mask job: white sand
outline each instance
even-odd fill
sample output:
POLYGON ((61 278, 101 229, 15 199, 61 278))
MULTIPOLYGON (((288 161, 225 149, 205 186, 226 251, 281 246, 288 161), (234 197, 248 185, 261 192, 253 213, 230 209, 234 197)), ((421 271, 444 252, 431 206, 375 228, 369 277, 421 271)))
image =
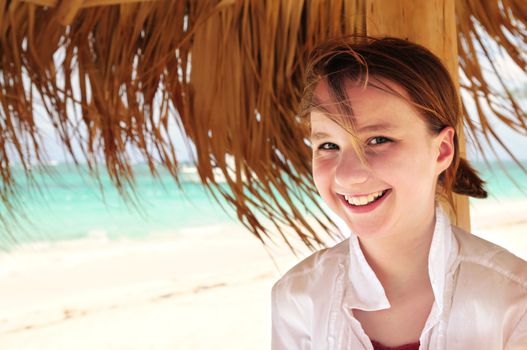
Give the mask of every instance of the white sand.
MULTIPOLYGON (((260 243, 237 224, 189 231, 185 233, 146 241, 125 241, 85 240, 48 246, 25 246, 8 255, 0 255, 0 349, 20 350, 25 349, 214 349, 268 349, 270 342, 270 288, 277 278, 308 253, 305 249, 301 257, 295 257, 284 248, 271 248, 276 266, 260 243)), ((506 247, 518 255, 527 258, 527 200, 501 203, 490 200, 472 202, 473 232, 506 247)))
POLYGON ((471 231, 475 234, 485 239, 504 247, 516 255, 521 257, 527 261, 527 199, 521 200, 508 200, 486 199, 484 200, 471 200, 471 231))

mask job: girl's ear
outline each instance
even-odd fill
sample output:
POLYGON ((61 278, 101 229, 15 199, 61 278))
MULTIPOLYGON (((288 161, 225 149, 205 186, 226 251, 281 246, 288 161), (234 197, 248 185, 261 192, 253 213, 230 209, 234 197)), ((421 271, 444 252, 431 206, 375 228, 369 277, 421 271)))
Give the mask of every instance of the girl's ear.
POLYGON ((445 170, 449 167, 453 159, 454 155, 455 148, 454 143, 454 139, 455 131, 453 127, 449 126, 443 129, 436 137, 435 142, 437 153, 436 165, 437 175, 441 174, 445 170))

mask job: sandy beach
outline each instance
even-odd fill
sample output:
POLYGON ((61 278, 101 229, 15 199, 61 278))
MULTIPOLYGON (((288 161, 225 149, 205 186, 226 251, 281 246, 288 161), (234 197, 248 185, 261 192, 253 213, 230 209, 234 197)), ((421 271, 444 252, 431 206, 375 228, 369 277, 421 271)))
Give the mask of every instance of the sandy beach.
MULTIPOLYGON (((56 244, 26 245, 0 257, 0 349, 20 350, 25 349, 231 349, 268 349, 270 344, 270 288, 280 275, 310 253, 305 249, 296 257, 284 245, 280 247, 268 246, 266 251, 259 241, 237 224, 186 230, 177 234, 144 240, 127 240, 109 241, 102 237, 56 244)), ((527 200, 489 200, 471 202, 472 232, 505 247, 527 260, 527 200)))

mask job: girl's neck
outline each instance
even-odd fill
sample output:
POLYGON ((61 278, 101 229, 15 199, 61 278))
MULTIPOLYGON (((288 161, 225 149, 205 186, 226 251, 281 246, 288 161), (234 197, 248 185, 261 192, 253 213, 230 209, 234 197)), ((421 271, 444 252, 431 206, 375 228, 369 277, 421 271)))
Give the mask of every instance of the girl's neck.
POLYGON ((415 293, 416 291, 431 290, 431 284, 429 279, 428 266, 428 257, 434 229, 435 225, 435 215, 433 214, 415 224, 411 228, 407 228, 406 232, 399 232, 388 236, 364 239, 359 238, 360 245, 367 261, 376 274, 383 286, 390 301, 405 297, 409 293, 415 293))

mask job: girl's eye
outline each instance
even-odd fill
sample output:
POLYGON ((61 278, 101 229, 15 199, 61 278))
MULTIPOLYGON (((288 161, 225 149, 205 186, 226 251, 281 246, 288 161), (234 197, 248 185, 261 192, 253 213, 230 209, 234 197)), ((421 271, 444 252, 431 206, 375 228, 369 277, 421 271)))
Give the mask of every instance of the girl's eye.
POLYGON ((333 143, 327 142, 325 142, 318 146, 318 149, 321 150, 337 150, 339 149, 337 145, 333 143))
POLYGON ((392 141, 391 140, 385 137, 381 136, 377 137, 375 137, 371 139, 370 138, 369 144, 371 145, 375 145, 382 144, 388 142, 392 141))

